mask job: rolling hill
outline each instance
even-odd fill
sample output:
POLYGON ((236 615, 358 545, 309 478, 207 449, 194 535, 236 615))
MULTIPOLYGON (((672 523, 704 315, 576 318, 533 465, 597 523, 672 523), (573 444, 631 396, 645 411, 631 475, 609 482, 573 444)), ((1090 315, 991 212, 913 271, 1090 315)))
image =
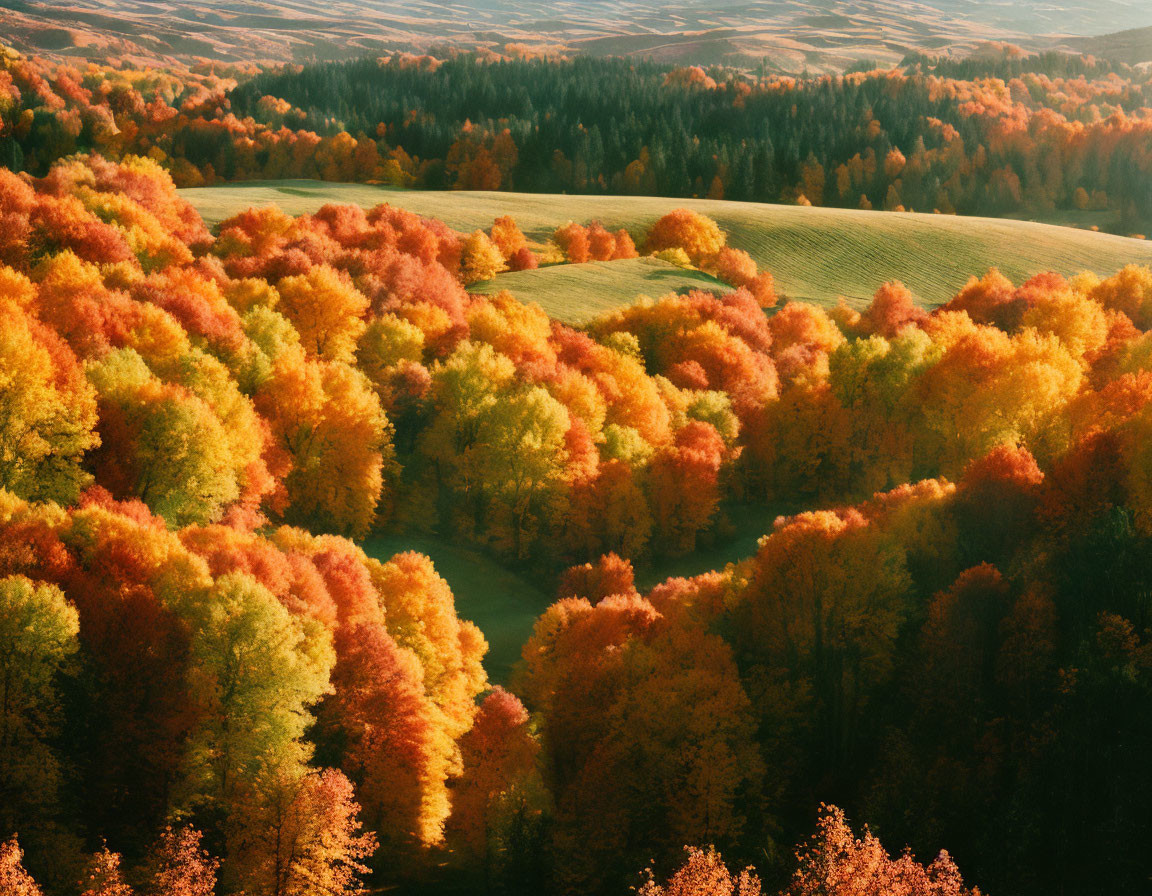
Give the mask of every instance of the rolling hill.
POLYGON ((504 53, 510 43, 540 51, 646 57, 676 64, 720 64, 789 72, 836 72, 867 59, 894 64, 909 52, 967 53, 985 40, 1011 41, 1032 50, 1062 46, 1069 37, 1152 25, 1146 4, 1137 0, 1025 0, 1012 4, 989 0, 767 0, 717 5, 699 0, 587 0, 580 2, 477 0, 434 5, 426 0, 336 0, 322 5, 300 0, 59 0, 5 0, 0 3, 0 35, 21 51, 100 60, 122 59, 132 64, 210 58, 217 62, 326 60, 392 52, 453 47, 482 48, 504 53))
POLYGON ((1070 42, 1077 51, 1124 63, 1134 65, 1152 62, 1152 26, 1099 36, 1079 39, 1070 42))
MULTIPOLYGON (((384 202, 437 218, 462 231, 488 227, 497 216, 511 214, 530 239, 543 243, 554 228, 567 222, 599 220, 610 228, 626 227, 639 237, 659 216, 677 207, 690 207, 715 218, 729 234, 729 244, 745 250, 776 277, 778 291, 786 298, 831 305, 843 296, 856 307, 865 304, 884 281, 902 279, 926 306, 937 306, 952 297, 970 278, 996 266, 1017 283, 1040 271, 1053 270, 1070 275, 1086 269, 1109 275, 1129 263, 1152 264, 1152 242, 1026 221, 647 197, 563 196, 537 194, 411 191, 364 185, 293 181, 239 184, 180 191, 212 225, 247 207, 276 204, 293 215, 313 211, 328 202, 345 202, 370 207, 384 202)), ((529 272, 502 274, 480 288, 484 291, 507 288, 523 300, 538 301, 550 314, 574 323, 642 294, 655 295, 712 281, 705 275, 645 260, 551 267, 529 272)))

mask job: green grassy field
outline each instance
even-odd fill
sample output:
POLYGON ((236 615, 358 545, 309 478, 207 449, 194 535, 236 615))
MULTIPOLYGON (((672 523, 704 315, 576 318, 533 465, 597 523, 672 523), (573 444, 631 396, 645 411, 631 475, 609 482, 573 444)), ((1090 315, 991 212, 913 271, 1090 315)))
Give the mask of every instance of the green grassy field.
MULTIPOLYGON (((626 227, 638 237, 659 216, 675 207, 691 207, 715 218, 729 234, 729 243, 747 251, 776 277, 778 290, 787 298, 834 304, 841 295, 860 307, 886 279, 902 279, 928 307, 944 303, 972 276, 996 266, 1016 282, 1047 269, 1070 275, 1086 269, 1109 275, 1128 263, 1152 264, 1152 242, 1026 221, 647 197, 616 197, 474 192, 411 191, 377 186, 300 181, 260 182, 183 190, 183 194, 211 225, 249 206, 276 204, 294 215, 315 210, 327 202, 348 202, 368 207, 385 202, 440 219, 461 231, 487 227, 500 215, 511 214, 530 238, 542 242, 554 228, 567 222, 598 220, 610 228, 626 227)), ((618 261, 572 269, 559 266, 528 273, 499 275, 486 289, 510 288, 521 299, 546 301, 549 312, 577 323, 599 308, 632 298, 631 290, 647 294, 689 285, 666 273, 654 278, 618 261), (568 294, 592 283, 585 297, 568 294)))
MULTIPOLYGON (((505 686, 539 615, 555 600, 555 582, 532 581, 479 551, 432 535, 375 535, 360 544, 369 555, 384 562, 402 551, 417 551, 431 557, 438 572, 452 588, 458 615, 479 625, 490 646, 484 664, 491 682, 505 686)), ((729 564, 746 559, 756 552, 759 539, 772 530, 774 519, 786 509, 737 504, 724 507, 723 518, 713 542, 686 556, 654 563, 636 570, 637 586, 644 592, 671 577, 690 577, 714 570, 722 570, 729 564)))
POLYGON ((552 316, 573 324, 582 324, 622 305, 629 304, 641 295, 655 298, 693 288, 727 292, 732 288, 701 271, 683 269, 654 257, 603 262, 593 262, 576 265, 555 265, 534 270, 501 274, 492 280, 471 286, 470 291, 489 294, 505 289, 521 299, 537 302, 552 316))

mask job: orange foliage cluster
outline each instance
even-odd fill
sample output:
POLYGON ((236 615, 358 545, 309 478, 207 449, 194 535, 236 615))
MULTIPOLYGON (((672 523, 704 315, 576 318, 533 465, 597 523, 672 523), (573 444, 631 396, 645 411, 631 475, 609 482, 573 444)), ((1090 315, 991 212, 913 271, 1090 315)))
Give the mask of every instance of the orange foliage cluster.
MULTIPOLYGON (((1108 279, 1041 275, 1018 287, 996 272, 972 281, 952 302, 929 315, 900 284, 886 284, 862 313, 790 303, 768 319, 751 315, 752 298, 691 293, 620 310, 589 327, 601 343, 634 347, 650 371, 700 396, 693 412, 736 441, 733 474, 745 492, 784 502, 805 494, 828 506, 850 497, 861 503, 779 519, 751 561, 639 594, 627 562, 613 555, 571 569, 524 651, 519 690, 539 723, 555 804, 556 874, 573 893, 607 888, 653 856, 667 869, 681 844, 715 844, 728 851, 748 844, 748 830, 775 830, 777 808, 805 803, 813 780, 834 787, 867 786, 866 810, 921 853, 954 843, 981 876, 1010 880, 1012 871, 993 857, 1025 798, 1037 827, 1010 835, 1022 850, 1040 849, 1037 839, 1108 812, 1114 769, 1096 764, 1070 815, 1046 782, 1051 767, 1070 768, 1099 735, 1071 720, 1084 713, 1111 732, 1127 730, 1107 692, 1114 675, 1136 675, 1123 705, 1142 713, 1152 699, 1140 590, 1145 570, 1126 552, 1143 550, 1152 531, 1148 469, 1152 390, 1143 320, 1152 272, 1133 266, 1108 279), (996 784, 960 795, 956 781, 1016 781, 1005 806, 996 784)), ((856 841, 835 812, 822 824, 820 842, 804 852, 792 893, 856 892, 968 893, 946 854, 925 868, 908 854, 890 860, 870 833, 856 841)), ((667 892, 741 892, 751 881, 731 875, 711 852, 694 852, 667 892)), ((1060 864, 1084 886, 1113 865, 1080 852, 1060 864)), ((1092 841, 1115 860, 1147 830, 1134 808, 1132 836, 1092 841)), ((686 458, 673 478, 684 493, 709 494, 686 458)), ((691 510, 655 503, 655 519, 691 519, 691 510)), ((1120 750, 1131 782, 1142 747, 1120 750)), ((674 525, 660 539, 675 543, 674 525)))
POLYGON ((1132 266, 1103 281, 1087 274, 1069 281, 1055 274, 1040 275, 1017 288, 996 271, 972 281, 950 302, 929 315, 917 306, 913 296, 900 284, 886 284, 863 314, 842 306, 829 315, 814 307, 791 304, 771 319, 772 354, 781 381, 780 398, 758 422, 763 428, 744 454, 752 478, 775 496, 806 494, 833 498, 891 487, 925 475, 957 475, 968 463, 1002 442, 1025 444, 1046 465, 1063 455, 1094 423, 1082 404, 1117 378, 1133 374, 1144 336, 1128 313, 1140 319, 1152 272, 1132 266))
MULTIPOLYGON (((18 159, 0 158, 3 165, 35 171, 46 170, 54 161, 82 149, 95 149, 112 158, 146 150, 156 136, 205 115, 224 102, 225 95, 245 73, 238 71, 217 74, 215 70, 137 70, 126 67, 114 68, 88 63, 82 67, 68 63, 52 65, 40 59, 24 57, 0 46, 0 139, 9 138, 19 150, 18 159)), ((153 153, 155 160, 166 161, 164 153, 153 153)), ((235 134, 244 130, 237 124, 232 129, 235 134)))
POLYGON ((638 257, 634 242, 626 230, 619 230, 612 234, 597 222, 584 226, 570 222, 553 233, 552 240, 560 250, 565 260, 571 263, 581 263, 591 261, 606 261, 638 257))
MULTIPOLYGON (((80 842, 28 818, 63 818, 63 768, 81 777, 76 823, 136 856, 170 816, 193 819, 220 852, 222 887, 257 892, 354 892, 377 843, 402 875, 448 835, 464 855, 480 856, 509 818, 539 814, 544 790, 524 710, 512 695, 495 692, 478 711, 474 699, 485 687, 482 635, 456 617, 451 592, 424 557, 407 553, 381 564, 344 539, 275 523, 357 534, 444 489, 462 532, 482 529, 497 548, 519 558, 537 554, 552 528, 581 520, 565 550, 586 555, 617 546, 641 551, 653 532, 673 550, 686 549, 717 507, 720 467, 734 456, 732 416, 713 397, 648 375, 628 343, 613 349, 501 294, 489 300, 464 291, 470 242, 437 222, 384 206, 368 211, 334 205, 297 220, 274 210, 246 211, 209 235, 156 163, 135 158, 118 165, 89 156, 59 164, 42 180, 0 173, 0 206, 6 219, 0 273, 0 353, 19 380, 6 382, 0 423, 8 449, 1 455, 0 574, 6 609, 44 617, 45 665, 5 709, 4 728, 26 732, 0 744, 7 775, 0 824, 20 831, 36 875, 53 887, 85 863, 80 842), (55 715, 60 697, 51 683, 75 652, 95 677, 82 689, 83 751, 34 719, 55 715)), ((92 893, 123 888, 119 854, 104 850, 85 874, 92 893)), ((497 221, 495 252, 524 248, 513 221, 497 221)), ((727 315, 762 314, 754 302, 740 298, 727 315)))
MULTIPOLYGON (((96 832, 136 856, 169 816, 194 820, 221 853, 221 886, 256 893, 354 893, 379 840, 394 858, 441 843, 461 747, 487 680, 479 662, 487 645, 475 626, 457 619, 451 591, 424 556, 403 553, 382 564, 342 538, 267 525, 269 519, 305 522, 315 530, 363 532, 375 521, 393 450, 381 398, 392 379, 427 389, 429 376, 405 368, 404 337, 420 349, 425 333, 394 312, 425 322, 429 338, 455 342, 466 327, 467 296, 454 273, 460 263, 461 238, 441 225, 383 208, 370 215, 331 208, 304 222, 260 212, 239 216, 214 240, 155 163, 134 158, 119 166, 93 156, 61 164, 36 183, 1 170, 0 358, 4 371, 0 464, 0 630, 6 687, 0 743, 0 829, 18 829, 36 876, 57 891, 84 862, 72 825, 96 832), (89 718, 78 741, 60 729, 56 676, 75 653, 88 673, 69 716, 89 718), (79 778, 64 810, 64 776, 79 778), (379 385, 354 363, 359 353, 379 385)), ((155 893, 201 896, 212 891, 215 869, 182 832, 160 842, 155 893)), ((104 850, 84 875, 88 892, 126 894, 117 854, 104 850)), ((5 847, 3 863, 20 862, 15 842, 5 847)))
MULTIPOLYGON (((119 499, 139 499, 174 526, 220 522, 251 527, 270 519, 358 536, 439 494, 454 496, 445 524, 517 559, 587 557, 612 549, 640 556, 651 540, 668 554, 689 550, 717 508, 721 468, 736 458, 739 423, 776 394, 766 320, 747 286, 721 300, 701 292, 651 309, 680 331, 650 373, 639 360, 657 348, 630 316, 597 327, 597 341, 503 295, 469 296, 463 285, 523 256, 527 243, 511 218, 464 238, 437 222, 383 205, 370 211, 335 205, 295 220, 274 209, 248 211, 222 223, 212 238, 155 163, 133 158, 120 165, 91 157, 59 164, 40 182, 2 173, 4 295, 14 308, 6 323, 45 358, 38 388, 12 422, 40 440, 0 470, 0 481, 26 497, 70 502, 93 480, 119 499), (686 475, 697 488, 677 487, 686 475)), ((635 252, 627 233, 568 226, 600 255, 635 252)), ((661 245, 682 242, 699 255, 690 233, 669 232, 661 245)))
POLYGON ((658 254, 664 250, 682 251, 690 263, 715 275, 718 279, 735 287, 744 289, 753 296, 760 306, 766 308, 773 306, 776 300, 772 273, 759 271, 755 262, 747 252, 726 245, 727 236, 711 218, 688 209, 678 209, 659 218, 649 232, 646 241, 646 251, 658 254))
MULTIPOLYGON (((980 896, 980 890, 965 888, 958 870, 947 853, 943 852, 926 868, 918 863, 907 850, 896 860, 891 859, 878 839, 866 827, 862 837, 857 838, 847 824, 843 811, 833 806, 822 806, 817 833, 796 852, 799 866, 790 885, 780 896, 856 896, 860 894, 885 894, 889 896, 980 896)), ((734 876, 714 848, 703 849, 687 848, 687 858, 663 886, 657 884, 649 869, 649 879, 639 890, 640 896, 761 896, 761 882, 751 868, 734 876)))

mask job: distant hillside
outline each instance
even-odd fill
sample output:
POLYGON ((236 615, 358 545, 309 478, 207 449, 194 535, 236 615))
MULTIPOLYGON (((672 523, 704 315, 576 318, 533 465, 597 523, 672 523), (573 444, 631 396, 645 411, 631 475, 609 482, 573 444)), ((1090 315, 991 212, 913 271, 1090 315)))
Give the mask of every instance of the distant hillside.
POLYGON ((1152 27, 1145 27, 1101 36, 1075 40, 1070 42, 1075 49, 1100 57, 1132 65, 1152 62, 1152 27))
MULTIPOLYGON (((488 227, 497 216, 512 215, 529 238, 540 242, 565 222, 599 220, 609 228, 627 227, 639 237, 659 215, 677 207, 689 207, 714 217, 729 234, 729 244, 749 252, 760 266, 774 273, 779 291, 786 297, 833 305, 842 294, 857 307, 866 303, 883 281, 902 279, 928 307, 949 300, 971 276, 995 266, 1017 282, 1047 269, 1071 275, 1087 268, 1107 275, 1130 263, 1152 264, 1152 242, 1030 222, 949 216, 646 197, 600 197, 505 193, 409 191, 359 185, 293 181, 180 190, 211 225, 248 207, 276 204, 294 215, 315 210, 327 202, 346 202, 368 207, 384 202, 437 218, 462 231, 488 227)), ((710 278, 669 267, 648 268, 640 261, 551 267, 531 272, 500 275, 484 289, 508 288, 521 299, 540 302, 550 314, 574 323, 642 294, 657 296, 710 278)))
POLYGON ((508 43, 601 55, 643 56, 674 63, 723 64, 788 72, 841 70, 865 60, 894 63, 910 51, 967 52, 984 40, 1005 40, 1036 50, 1054 45, 1053 35, 1085 35, 1152 24, 1152 16, 1143 0, 1024 0, 1012 4, 986 0, 825 0, 762 0, 721 6, 701 0, 637 0, 569 2, 473 0, 447 5, 414 0, 341 0, 320 4, 305 0, 262 2, 223 0, 3 0, 0 4, 0 37, 21 50, 66 56, 146 62, 203 57, 216 61, 321 60, 448 46, 488 47, 502 52, 508 43))

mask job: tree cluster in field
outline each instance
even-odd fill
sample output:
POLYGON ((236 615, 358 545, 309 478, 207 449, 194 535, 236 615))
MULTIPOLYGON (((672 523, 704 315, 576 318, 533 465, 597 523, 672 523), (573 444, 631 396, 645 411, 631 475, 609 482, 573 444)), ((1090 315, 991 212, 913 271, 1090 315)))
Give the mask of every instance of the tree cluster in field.
POLYGON ((1023 57, 1008 53, 949 61, 910 56, 899 69, 817 77, 751 77, 611 59, 489 61, 478 57, 376 59, 274 70, 237 80, 208 73, 167 73, 48 65, 10 55, 0 59, 0 164, 41 174, 63 154, 94 150, 116 159, 126 153, 147 154, 168 168, 180 186, 257 178, 315 178, 436 188, 691 196, 846 207, 994 215, 1110 210, 1129 233, 1152 220, 1152 116, 1152 84, 1147 73, 1062 54, 1023 57))
POLYGON ((0 170, 0 843, 0 882, 14 892, 146 894, 344 895, 372 883, 499 892, 755 894, 753 873, 732 873, 710 846, 795 896, 881 892, 955 896, 966 892, 947 848, 971 878, 994 892, 1139 892, 1146 878, 1152 695, 1147 623, 1152 564, 1152 271, 1132 266, 1110 277, 1040 275, 1019 286, 992 271, 929 315, 900 284, 885 284, 865 311, 790 303, 774 310, 770 279, 705 216, 678 209, 640 235, 571 223, 557 230, 554 251, 573 261, 673 252, 738 287, 724 295, 699 290, 625 307, 577 330, 508 295, 470 295, 465 284, 537 258, 509 217, 469 235, 395 208, 331 206, 295 219, 273 209, 245 211, 209 233, 155 161, 88 156, 56 163, 41 180, 0 170), (543 573, 570 566, 528 643, 510 691, 487 687, 482 632, 458 618, 450 588, 418 553, 373 560, 349 539, 380 527, 454 535, 543 573), (768 522, 757 556, 727 569, 638 591, 631 561, 687 552, 718 529, 723 499, 825 508, 768 522), (831 808, 794 863, 786 849, 810 832, 820 803, 833 801, 913 853, 893 858, 831 808))

